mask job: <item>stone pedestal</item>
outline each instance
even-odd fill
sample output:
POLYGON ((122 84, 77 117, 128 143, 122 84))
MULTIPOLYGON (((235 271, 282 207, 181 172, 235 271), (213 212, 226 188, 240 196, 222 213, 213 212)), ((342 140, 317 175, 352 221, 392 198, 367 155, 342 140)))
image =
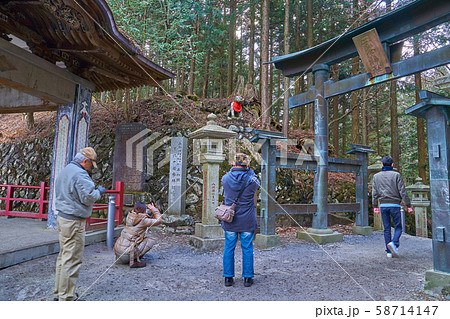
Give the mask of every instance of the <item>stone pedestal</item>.
POLYGON ((353 233, 365 236, 369 236, 373 234, 373 230, 372 227, 368 226, 360 226, 356 225, 352 227, 352 229, 353 233))
POLYGON ((256 247, 260 248, 261 249, 269 249, 274 247, 280 245, 280 237, 277 235, 272 235, 256 234, 254 243, 256 247))
POLYGON ((343 235, 342 233, 334 232, 333 230, 329 229, 318 229, 310 228, 305 231, 297 232, 297 238, 311 242, 321 244, 325 244, 330 243, 339 242, 343 241, 343 235))
POLYGON ((203 251, 213 251, 221 249, 223 249, 225 242, 225 238, 203 238, 193 235, 189 237, 189 244, 194 247, 198 250, 203 251))
POLYGON ((221 226, 222 225, 215 223, 217 224, 207 224, 199 223, 195 224, 195 235, 202 238, 210 238, 208 239, 215 238, 223 238, 224 236, 224 232, 221 226))
POLYGON ((450 274, 446 272, 444 272, 433 270, 427 270, 425 276, 425 284, 424 289, 427 290, 431 291, 434 293, 436 293, 444 295, 448 295, 450 292, 450 274))

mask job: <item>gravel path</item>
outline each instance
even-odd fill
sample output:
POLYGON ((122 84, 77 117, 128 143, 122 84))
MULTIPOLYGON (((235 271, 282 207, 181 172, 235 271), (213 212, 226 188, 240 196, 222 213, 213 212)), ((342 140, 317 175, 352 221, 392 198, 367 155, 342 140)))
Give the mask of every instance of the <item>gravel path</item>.
MULTIPOLYGON (((131 269, 125 265, 114 264, 114 253, 105 249, 105 242, 86 247, 77 290, 84 300, 92 301, 109 300, 269 300, 297 300, 301 301, 316 300, 426 300, 431 297, 423 293, 425 271, 432 268, 432 255, 431 240, 406 235, 402 236, 400 249, 401 257, 397 259, 387 259, 383 247, 383 237, 380 231, 371 236, 346 235, 343 242, 321 246, 290 238, 282 238, 282 245, 270 250, 260 250, 255 247, 255 283, 251 288, 244 288, 241 276, 241 261, 242 255, 239 247, 236 251, 236 284, 232 287, 224 287, 222 275, 222 253, 218 251, 205 253, 195 251, 188 245, 188 236, 159 233, 154 233, 160 244, 144 257, 148 267, 138 269, 131 269)), ((0 270, 0 300, 51 300, 54 282, 54 267, 57 255, 51 255, 0 270)))

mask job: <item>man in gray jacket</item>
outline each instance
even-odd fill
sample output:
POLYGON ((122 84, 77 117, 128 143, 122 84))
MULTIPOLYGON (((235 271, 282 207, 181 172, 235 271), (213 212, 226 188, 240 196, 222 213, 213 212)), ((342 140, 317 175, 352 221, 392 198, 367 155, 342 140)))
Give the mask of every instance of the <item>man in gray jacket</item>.
POLYGON ((76 300, 75 289, 84 250, 86 218, 91 216, 94 202, 98 200, 107 190, 101 186, 97 188, 87 172, 93 166, 96 168, 97 155, 92 147, 86 147, 74 156, 74 160, 67 165, 59 174, 55 182, 55 208, 57 216, 57 224, 59 235, 60 250, 56 264, 56 272, 55 281, 54 300, 65 301, 76 300))
POLYGON ((382 171, 374 175, 372 193, 372 200, 374 209, 374 213, 381 213, 383 224, 387 257, 398 257, 399 238, 400 238, 402 232, 401 213, 400 209, 402 200, 409 209, 410 205, 410 200, 407 194, 401 174, 393 170, 393 159, 389 156, 385 156, 382 161, 383 164, 382 171), (394 223, 394 235, 391 240, 391 216, 394 223))

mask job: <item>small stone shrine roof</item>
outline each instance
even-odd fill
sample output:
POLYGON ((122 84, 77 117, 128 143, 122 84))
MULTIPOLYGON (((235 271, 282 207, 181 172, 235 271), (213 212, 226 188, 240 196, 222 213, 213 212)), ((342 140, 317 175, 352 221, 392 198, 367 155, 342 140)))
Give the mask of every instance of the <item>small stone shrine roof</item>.
POLYGON ((14 1, 2 0, 0 4, 0 36, 9 41, 12 35, 26 42, 32 53, 54 64, 63 62, 67 70, 95 84, 97 92, 136 87, 144 85, 156 86, 158 82, 171 78, 174 74, 150 61, 142 54, 137 46, 117 28, 111 11, 105 0, 40 0, 14 1))

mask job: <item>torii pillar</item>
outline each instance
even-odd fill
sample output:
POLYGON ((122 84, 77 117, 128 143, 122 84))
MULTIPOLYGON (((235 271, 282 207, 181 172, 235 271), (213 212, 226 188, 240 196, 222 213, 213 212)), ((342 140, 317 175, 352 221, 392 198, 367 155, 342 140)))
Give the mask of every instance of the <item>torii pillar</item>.
POLYGON ((418 92, 421 102, 407 109, 405 113, 418 117, 425 118, 427 123, 427 131, 430 177, 431 208, 432 212, 432 230, 433 236, 432 240, 433 252, 433 269, 426 272, 426 276, 425 290, 433 290, 440 293, 445 289, 450 289, 450 123, 450 99, 440 95, 425 90, 418 92))
POLYGON ((343 234, 331 230, 327 228, 328 220, 328 104, 325 95, 325 82, 328 80, 330 69, 327 64, 316 64, 312 69, 315 81, 314 97, 315 111, 314 138, 315 140, 314 155, 319 158, 315 175, 314 202, 317 206, 317 211, 313 216, 312 227, 306 231, 297 233, 298 238, 322 244, 328 243, 339 242, 343 240, 343 234))
POLYGON ((56 219, 54 201, 53 202, 54 194, 55 180, 59 173, 73 158, 78 151, 88 146, 88 135, 90 120, 90 112, 91 106, 92 90, 78 83, 74 86, 75 94, 74 103, 58 107, 53 152, 53 157, 50 184, 48 212, 47 227, 52 229, 56 228, 56 219))

